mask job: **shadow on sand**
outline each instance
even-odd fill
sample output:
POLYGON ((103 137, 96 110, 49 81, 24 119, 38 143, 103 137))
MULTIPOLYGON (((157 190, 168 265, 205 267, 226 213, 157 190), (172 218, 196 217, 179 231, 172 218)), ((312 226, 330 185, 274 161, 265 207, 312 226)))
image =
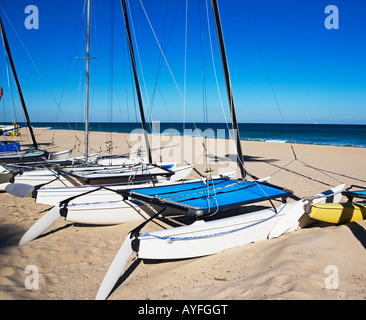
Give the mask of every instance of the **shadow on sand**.
POLYGON ((0 253, 5 255, 7 251, 10 247, 14 246, 18 246, 19 241, 22 236, 25 232, 26 230, 18 225, 16 224, 4 224, 0 225, 0 253))

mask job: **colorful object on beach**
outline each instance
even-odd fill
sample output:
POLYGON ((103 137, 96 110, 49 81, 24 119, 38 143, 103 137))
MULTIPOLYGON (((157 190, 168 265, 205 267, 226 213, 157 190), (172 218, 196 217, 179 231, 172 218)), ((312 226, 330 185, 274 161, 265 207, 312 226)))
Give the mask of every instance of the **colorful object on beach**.
POLYGON ((342 224, 355 221, 366 220, 366 202, 356 203, 352 200, 355 198, 366 200, 366 188, 360 187, 363 190, 351 191, 351 189, 358 186, 352 186, 345 191, 341 193, 348 198, 348 201, 344 203, 333 203, 315 204, 311 204, 309 216, 311 218, 320 221, 337 224, 342 224))
POLYGON ((127 195, 138 200, 162 206, 172 207, 177 210, 186 211, 190 214, 197 215, 212 214, 226 209, 235 208, 245 204, 255 203, 271 199, 277 199, 286 198, 292 195, 292 191, 265 182, 255 181, 244 181, 222 178, 219 179, 188 183, 172 186, 162 186, 153 188, 139 189, 135 189, 127 191, 120 191, 123 195, 127 195))
POLYGON ((321 221, 331 223, 338 224, 342 224, 350 222, 363 220, 366 219, 366 204, 359 204, 351 202, 347 202, 345 203, 336 203, 314 204, 311 209, 310 218, 321 221))
MULTIPOLYGON (((290 231, 290 225, 292 228, 297 225, 300 219, 303 215, 303 210, 299 210, 298 212, 290 215, 287 215, 279 221, 271 231, 268 236, 269 239, 278 237, 283 234, 290 231)), ((327 199, 327 203, 331 205, 332 204, 336 204, 340 201, 342 196, 341 193, 344 190, 345 184, 340 185, 320 194, 316 195, 313 197, 303 200, 307 201, 307 205, 311 201, 316 204, 324 202, 324 195, 327 199), (333 203, 328 203, 332 201, 333 203)))
POLYGON ((0 152, 9 151, 20 151, 20 143, 17 142, 13 143, 0 142, 0 152))
POLYGON ((0 101, 1 101, 3 94, 3 90, 0 86, 0 101))

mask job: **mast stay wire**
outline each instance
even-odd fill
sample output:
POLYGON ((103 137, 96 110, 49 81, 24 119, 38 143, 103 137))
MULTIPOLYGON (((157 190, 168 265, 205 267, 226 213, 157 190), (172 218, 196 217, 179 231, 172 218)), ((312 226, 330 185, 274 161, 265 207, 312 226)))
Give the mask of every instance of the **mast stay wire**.
MULTIPOLYGON (((289 136, 289 131, 285 120, 274 88, 273 83, 271 78, 266 64, 264 60, 264 57, 254 30, 254 28, 248 13, 246 6, 243 1, 242 3, 247 20, 258 51, 264 69, 271 89, 276 105, 280 115, 281 119, 283 125, 287 136, 289 136)), ((297 156, 293 143, 289 143, 294 157, 290 162, 285 165, 281 167, 270 176, 272 176, 276 174, 283 169, 288 170, 287 167, 294 162, 298 161, 304 165, 309 167, 326 176, 333 179, 338 182, 342 182, 337 179, 327 174, 320 169, 316 168, 301 160, 297 156)), ((323 182, 319 180, 315 180, 321 183, 328 185, 328 184, 323 182)))
POLYGON ((127 5, 130 17, 131 22, 132 30, 133 35, 136 48, 137 56, 141 72, 144 88, 145 93, 147 101, 147 105, 149 105, 149 101, 150 101, 148 94, 143 70, 140 55, 138 45, 136 37, 135 29, 134 27, 133 18, 130 7, 129 0, 127 0, 127 5))
MULTIPOLYGON (((12 28, 14 32, 25 51, 27 55, 37 72, 47 89, 57 107, 57 118, 60 112, 64 118, 67 119, 67 118, 61 108, 61 103, 63 98, 66 81, 67 73, 66 73, 62 88, 61 96, 59 102, 57 101, 48 84, 40 71, 33 58, 20 37, 12 23, 4 10, 0 4, 0 8, 7 20, 9 24, 12 28)), ((72 128, 70 123, 66 120, 66 122, 69 127, 69 128, 73 133, 76 140, 80 141, 72 128)), ((69 70, 70 62, 71 60, 69 56, 69 60, 67 66, 67 71, 69 70)), ((75 41, 76 36, 75 38, 76 33, 74 31, 73 45, 75 41)), ((53 141, 55 133, 55 131, 52 138, 53 141)), ((84 2, 84 8, 85 6, 85 2, 84 2)), ((84 9, 81 11, 84 12, 84 9)), ((75 28, 76 29, 77 25, 75 28)))
MULTIPOLYGON (((236 133, 231 130, 230 130, 224 109, 219 87, 216 69, 215 66, 214 54, 213 53, 212 39, 210 30, 209 13, 208 5, 206 0, 206 11, 208 27, 209 36, 211 53, 212 60, 213 64, 213 68, 215 77, 216 85, 220 101, 220 103, 225 122, 229 135, 229 140, 231 144, 236 143, 235 141, 236 139, 232 135, 236 133)), ((246 167, 244 162, 244 158, 240 159, 239 155, 237 158, 237 162, 240 162, 241 165, 247 173, 249 173, 246 167)), ((240 140, 239 143, 241 143, 240 140)))
POLYGON ((202 100, 203 106, 203 112, 204 122, 207 123, 208 121, 208 117, 207 96, 206 80, 205 63, 204 55, 203 40, 203 30, 202 26, 201 7, 201 0, 199 0, 198 7, 199 5, 199 19, 200 35, 200 39, 201 59, 201 63, 202 83, 202 96, 203 102, 202 100))
MULTIPOLYGON (((166 105, 159 86, 158 87, 158 82, 160 75, 163 63, 163 61, 161 53, 160 52, 159 58, 158 65, 156 73, 154 88, 152 94, 149 107, 147 112, 148 114, 147 118, 152 120, 152 111, 155 97, 156 93, 156 89, 158 89, 162 99, 165 110, 169 118, 170 123, 173 125, 169 110, 168 109, 166 105)), ((165 48, 165 53, 167 50, 168 46, 177 14, 180 2, 180 0, 178 0, 177 3, 172 23, 170 27, 170 29, 168 37, 166 41, 165 48)), ((162 43, 164 42, 166 31, 165 33, 166 27, 168 14, 168 10, 170 1, 167 1, 167 5, 166 7, 164 23, 162 39, 162 43)), ((150 122, 150 128, 152 131, 152 126, 150 122)))
MULTIPOLYGON (((183 103, 184 109, 188 111, 188 114, 192 122, 199 137, 202 141, 202 144, 204 144, 204 137, 200 134, 200 130, 197 128, 196 124, 191 115, 189 108, 187 108, 185 92, 186 86, 186 63, 187 47, 186 43, 187 39, 188 7, 188 0, 186 2, 186 17, 185 40, 185 58, 184 75, 185 73, 184 80, 184 92, 183 96, 175 78, 168 62, 160 44, 150 20, 141 0, 139 1, 142 7, 146 17, 154 36, 158 46, 167 66, 173 80, 180 96, 183 103)), ((205 94, 205 84, 204 82, 202 89, 205 94)), ((202 32, 201 16, 200 17, 200 28, 202 32)), ((207 98, 204 97, 204 103, 208 104, 207 103, 207 98)), ((199 158, 201 158, 204 152, 203 152, 199 158)), ((204 73, 203 75, 204 81, 205 79, 204 73)), ((205 116, 207 121, 208 116, 205 116)), ((207 111, 205 115, 208 115, 207 111)), ((200 36, 201 40, 202 45, 202 39, 200 36)), ((184 116, 186 113, 184 111, 184 116)), ((224 113, 225 120, 226 117, 224 113)), ((204 66, 201 67, 204 68, 204 66)), ((227 120, 226 123, 227 125, 227 120)))
MULTIPOLYGON (((185 108, 188 112, 188 114, 194 126, 199 138, 203 141, 203 138, 193 119, 190 111, 188 107, 187 109, 186 101, 181 91, 172 71, 170 66, 164 53, 161 46, 151 22, 144 6, 141 0, 139 0, 142 8, 144 12, 146 18, 148 22, 160 51, 169 71, 170 74, 174 82, 182 101, 185 108)), ((213 64, 216 81, 216 85, 217 85, 220 102, 222 109, 224 110, 222 101, 218 83, 215 65, 213 59, 213 64)), ((228 123, 226 117, 225 112, 223 111, 224 118, 225 118, 225 122, 227 126, 230 138, 231 136, 232 138, 231 132, 230 128, 229 130, 228 123)), ((209 32, 210 37, 211 53, 211 54, 213 58, 213 53, 211 37, 210 30, 209 32)), ((206 7, 207 15, 208 17, 208 11, 207 0, 206 2, 206 7)), ((243 160, 243 159, 240 159, 240 160, 244 167, 243 160)))
MULTIPOLYGON (((188 0, 186 0, 185 22, 185 45, 184 68, 184 89, 183 98, 185 102, 186 100, 186 87, 187 67, 187 50, 188 30, 188 0)), ((183 114, 183 135, 184 133, 185 127, 185 123, 186 107, 184 103, 183 114)))
MULTIPOLYGON (((227 130, 228 130, 229 138, 229 142, 230 140, 233 145, 234 141, 234 138, 228 124, 228 122, 224 108, 219 85, 218 80, 215 63, 214 55, 213 51, 212 38, 210 29, 210 25, 209 12, 207 0, 205 1, 206 5, 206 12, 208 32, 209 41, 211 54, 211 59, 213 67, 213 71, 214 73, 216 86, 219 98, 220 104, 224 118, 227 130)), ((243 159, 241 159, 243 165, 244 167, 243 159)))
POLYGON ((181 99, 183 103, 184 108, 188 111, 188 114, 197 133, 199 138, 203 141, 203 137, 200 133, 200 131, 197 127, 195 122, 194 122, 190 111, 187 107, 185 99, 181 91, 172 71, 170 66, 164 53, 161 46, 151 22, 144 6, 141 0, 139 0, 140 3, 150 27, 163 58, 166 64, 170 74, 173 80, 181 99))
MULTIPOLYGON (((155 32, 147 13, 143 4, 141 0, 139 0, 145 15, 152 31, 156 42, 163 57, 168 69, 171 76, 174 82, 176 87, 184 106, 186 107, 186 102, 184 98, 177 82, 174 76, 170 66, 164 53, 155 32)), ((202 139, 202 138, 196 125, 192 118, 192 116, 188 108, 188 112, 194 126, 200 138, 202 139)))

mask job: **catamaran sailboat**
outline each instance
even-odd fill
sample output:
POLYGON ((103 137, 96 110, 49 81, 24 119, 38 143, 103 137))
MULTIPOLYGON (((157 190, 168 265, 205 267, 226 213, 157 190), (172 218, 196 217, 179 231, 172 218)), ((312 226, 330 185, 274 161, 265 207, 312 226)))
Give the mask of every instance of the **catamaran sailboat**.
MULTIPOLYGON (((304 199, 289 202, 293 195, 293 191, 269 183, 268 179, 256 180, 248 178, 250 175, 244 167, 242 153, 226 56, 217 1, 212 0, 212 5, 220 48, 232 121, 237 149, 237 162, 240 174, 239 180, 226 176, 221 176, 152 187, 132 187, 116 190, 103 186, 99 187, 97 191, 91 190, 84 193, 81 197, 101 191, 106 191, 117 194, 128 209, 140 210, 146 213, 142 217, 145 221, 132 230, 127 236, 111 265, 102 283, 97 295, 97 299, 106 299, 125 268, 131 253, 135 251, 140 259, 178 259, 202 256, 219 252, 226 249, 262 239, 271 238, 296 229, 299 225, 299 218, 304 215, 304 205, 310 200, 304 199), (151 221, 169 215, 176 215, 189 218, 191 223, 178 227, 148 232, 142 232, 143 227, 151 221), (253 205, 263 205, 267 200, 269 204, 266 208, 253 210, 253 205), (274 201, 281 201, 279 206, 274 206, 274 201), (236 214, 228 215, 233 209, 236 214)), ((77 210, 72 202, 77 198, 73 197, 62 201, 50 210, 30 228, 19 243, 23 244, 34 239, 46 230, 62 215, 68 221, 76 220, 77 210)), ((312 202, 323 202, 330 198, 337 203, 340 199, 344 184, 312 197, 312 202)), ((97 220, 91 209, 98 207, 83 203, 89 210, 82 213, 86 220, 97 220)), ((109 213, 114 216, 129 217, 123 210, 113 208, 114 204, 111 204, 109 213)), ((125 0, 121 0, 126 27, 128 35, 128 18, 125 0)), ((108 213, 97 217, 105 220, 108 213)), ((132 56, 132 42, 129 48, 132 56)))
MULTIPOLYGON (((151 153, 149 141, 146 128, 146 124, 142 102, 140 87, 138 81, 133 51, 130 56, 133 62, 136 89, 139 103, 139 107, 143 132, 148 155, 148 163, 146 163, 139 157, 136 162, 129 162, 115 166, 111 165, 97 165, 90 163, 88 148, 89 118, 89 86, 90 54, 90 12, 91 8, 90 1, 88 1, 87 10, 87 21, 86 68, 86 94, 85 149, 85 161, 81 163, 78 158, 75 162, 78 166, 65 167, 60 163, 50 163, 42 166, 42 170, 35 171, 12 168, 2 174, 0 179, 1 187, 13 195, 24 197, 31 195, 42 186, 47 185, 47 188, 58 188, 62 187, 62 193, 68 192, 66 188, 78 186, 87 186, 109 184, 137 184, 154 182, 155 183, 166 180, 176 181, 187 177, 195 165, 176 166, 175 162, 167 163, 153 163, 151 153), (46 165, 50 169, 43 169, 46 165)), ((23 158, 28 158, 30 162, 34 162, 41 156, 43 151, 36 150, 31 152, 24 152, 23 158)), ((29 122, 31 133, 35 147, 37 146, 32 129, 29 122)), ((6 37, 2 27, 2 32, 5 44, 6 37)), ((24 111, 27 116, 26 109, 24 103, 24 111)), ((24 102, 20 91, 21 101, 24 102)), ((84 191, 79 189, 79 194, 84 191)), ((21 89, 17 80, 18 88, 21 89)), ((73 194, 73 189, 69 196, 73 194)))
MULTIPOLYGON (((127 200, 138 200, 148 204, 157 206, 161 208, 150 218, 131 231, 127 236, 111 265, 99 289, 96 298, 101 299, 107 298, 125 268, 131 253, 135 251, 140 259, 179 259, 203 256, 219 252, 226 249, 252 242, 281 235, 285 232, 291 231, 298 226, 298 220, 304 213, 304 207, 305 199, 287 203, 286 199, 292 196, 293 192, 285 188, 270 184, 264 181, 250 181, 245 179, 248 174, 243 165, 243 160, 236 118, 233 98, 217 0, 211 0, 220 49, 232 121, 237 149, 237 162, 240 169, 241 178, 237 180, 231 179, 216 179, 204 181, 199 183, 194 182, 179 186, 165 186, 148 189, 117 191, 127 200), (141 233, 141 229, 149 222, 172 211, 172 210, 191 217, 197 221, 189 225, 146 233, 141 233), (240 214, 230 217, 225 215, 228 209, 238 209, 249 204, 258 204, 265 200, 271 203, 270 208, 240 214), (277 207, 273 206, 273 201, 282 199, 282 204, 277 207)), ((339 201, 339 194, 344 186, 342 185, 317 196, 317 201, 321 202, 331 195, 339 201)), ((125 0, 122 0, 122 6, 125 11, 125 0)))

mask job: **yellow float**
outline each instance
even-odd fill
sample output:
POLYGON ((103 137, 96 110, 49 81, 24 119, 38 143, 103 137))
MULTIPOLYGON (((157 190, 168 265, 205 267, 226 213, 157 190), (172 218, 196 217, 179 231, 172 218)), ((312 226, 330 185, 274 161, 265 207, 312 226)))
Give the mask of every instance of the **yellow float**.
POLYGON ((364 201, 357 203, 352 200, 355 198, 366 199, 366 188, 361 187, 353 185, 345 191, 341 193, 348 198, 348 201, 344 203, 328 203, 310 204, 309 217, 313 219, 325 222, 337 224, 341 224, 350 222, 354 221, 365 220, 366 218, 366 202, 364 201), (351 191, 352 188, 361 188, 361 190, 351 191))

